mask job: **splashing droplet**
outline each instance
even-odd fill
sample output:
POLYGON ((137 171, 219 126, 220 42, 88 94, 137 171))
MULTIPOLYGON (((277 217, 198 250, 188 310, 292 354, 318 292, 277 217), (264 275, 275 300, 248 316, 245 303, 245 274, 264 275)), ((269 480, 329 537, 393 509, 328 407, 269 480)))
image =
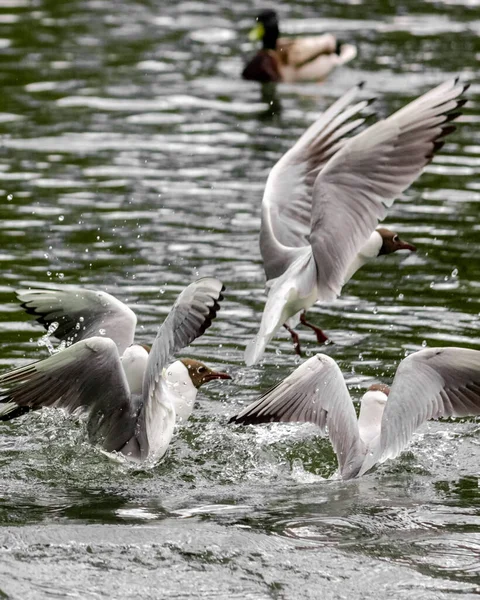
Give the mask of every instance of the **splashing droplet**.
POLYGON ((59 324, 58 322, 52 322, 48 327, 46 334, 39 339, 37 343, 39 347, 46 347, 51 356, 52 355, 59 351, 63 349, 62 346, 56 349, 53 345, 51 339, 50 341, 50 336, 53 335, 58 328, 59 324))

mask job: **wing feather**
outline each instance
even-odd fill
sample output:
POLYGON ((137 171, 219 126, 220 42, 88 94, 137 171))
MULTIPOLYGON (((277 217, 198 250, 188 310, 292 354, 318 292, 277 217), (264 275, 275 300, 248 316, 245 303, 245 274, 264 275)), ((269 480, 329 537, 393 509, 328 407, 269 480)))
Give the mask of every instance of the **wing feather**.
POLYGON ((427 420, 445 417, 460 417, 480 415, 480 351, 453 347, 426 349, 412 354, 400 363, 392 385, 382 420, 381 432, 378 447, 374 449, 362 467, 361 474, 367 471, 374 464, 397 456, 408 444, 414 432, 427 420))
POLYGON ((357 102, 358 93, 362 86, 355 87, 338 100, 309 127, 290 150, 274 165, 268 177, 262 202, 262 222, 260 238, 260 247, 268 281, 281 275, 297 256, 295 249, 309 244, 308 239, 310 230, 313 184, 319 172, 326 163, 345 144, 345 137, 357 129, 366 120, 359 115, 371 101, 366 100, 357 102))
POLYGON ((215 318, 220 307, 220 303, 223 299, 224 285, 216 278, 204 277, 191 284, 180 294, 166 319, 160 328, 150 352, 143 384, 143 396, 145 401, 149 402, 153 396, 161 378, 163 370, 172 354, 186 346, 205 332, 215 318))
POLYGON ((36 410, 46 407, 56 407, 72 413, 80 409, 89 413, 88 426, 89 437, 94 441, 101 440, 104 449, 108 451, 119 450, 134 433, 135 427, 135 411, 116 345, 110 338, 93 337, 81 341, 46 359, 4 374, 0 376, 0 420, 10 420, 30 410, 36 410))
POLYGON ((316 424, 324 433, 328 428, 328 434, 338 459, 341 474, 344 479, 355 477, 364 459, 365 447, 360 438, 355 410, 342 374, 336 362, 326 355, 318 354, 304 363, 285 379, 235 416, 230 419, 230 423, 255 424, 273 422, 310 422, 316 424))
POLYGON ((106 292, 89 290, 77 287, 60 289, 40 289, 18 290, 16 294, 26 312, 31 315, 48 330, 51 325, 56 322, 58 326, 53 335, 59 339, 71 342, 75 342, 99 335, 101 330, 103 335, 114 340, 118 347, 120 355, 133 343, 137 319, 133 311, 120 301, 106 292))
POLYGON ((459 113, 457 109, 464 104, 463 94, 467 87, 455 79, 439 86, 409 104, 388 118, 379 122, 347 141, 320 172, 314 184, 310 240, 318 268, 319 299, 325 301, 333 300, 340 293, 348 268, 377 225, 385 216, 387 207, 416 179, 441 145, 443 138, 455 129, 450 123, 459 113))

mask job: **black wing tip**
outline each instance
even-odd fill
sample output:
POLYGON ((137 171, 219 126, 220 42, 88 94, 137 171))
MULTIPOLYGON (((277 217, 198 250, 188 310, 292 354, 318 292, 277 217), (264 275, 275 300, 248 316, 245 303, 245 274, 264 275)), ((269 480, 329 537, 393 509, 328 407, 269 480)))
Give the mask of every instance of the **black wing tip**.
POLYGON ((248 414, 241 416, 237 414, 232 417, 228 420, 228 424, 245 425, 251 425, 266 424, 276 422, 280 422, 280 420, 273 415, 268 415, 248 414))
MULTIPOLYGON (((38 313, 34 307, 28 307, 24 303, 20 305, 27 314, 33 316, 36 321, 41 325, 48 331, 50 326, 53 323, 60 323, 66 318, 61 316, 57 318, 47 318, 47 316, 41 313, 38 313)), ((61 340, 61 335, 59 338, 59 332, 57 331, 50 334, 54 337, 61 340)))
POLYGON ((209 310, 200 329, 200 336, 210 327, 217 316, 217 314, 221 307, 220 304, 224 299, 222 292, 225 290, 225 286, 222 285, 222 289, 217 298, 212 297, 213 301, 212 306, 206 308, 209 308, 209 310))
POLYGON ((453 87, 454 87, 459 84, 463 86, 463 88, 462 93, 467 90, 470 86, 471 85, 470 82, 466 81, 462 81, 461 77, 462 76, 458 75, 453 79, 453 87))
MULTIPOLYGON (((469 99, 462 97, 466 90, 470 87, 470 83, 465 83, 462 88, 462 91, 458 95, 455 101, 455 107, 450 110, 445 112, 445 120, 441 127, 441 132, 437 138, 436 138, 435 142, 441 138, 448 136, 456 130, 456 126, 454 124, 446 125, 447 123, 451 123, 461 116, 463 113, 462 109, 467 103, 469 99)), ((455 86, 459 81, 459 77, 457 77, 454 82, 455 86)), ((436 151, 434 146, 433 152, 436 151)))
POLYGON ((455 131, 456 130, 456 126, 453 124, 451 125, 450 125, 443 127, 442 128, 441 134, 437 137, 436 141, 449 135, 455 131))
POLYGON ((436 153, 444 146, 445 142, 444 140, 441 140, 433 142, 433 146, 431 151, 427 154, 425 158, 430 161, 431 161, 436 153))
POLYGON ((40 323, 47 328, 53 322, 62 320, 61 316, 57 319, 47 319, 47 315, 39 311, 37 306, 29 306, 28 301, 20 303, 20 307, 28 314, 34 317, 36 321, 40 323))
POLYGON ((453 111, 446 114, 445 124, 446 123, 450 122, 456 119, 463 114, 462 113, 461 111, 453 111))
POLYGON ((216 318, 217 314, 221 307, 220 304, 224 299, 223 292, 227 289, 223 283, 221 289, 216 298, 212 296, 213 304, 210 308, 203 325, 201 331, 202 334, 210 327, 212 323, 216 318))
POLYGON ((227 291, 226 290, 226 288, 224 284, 222 284, 222 287, 218 296, 217 301, 217 302, 221 302, 224 300, 224 296, 223 292, 227 291))
MULTIPOLYGON (((15 419, 31 411, 31 408, 27 406, 18 406, 7 413, 0 415, 0 422, 7 422, 15 419)), ((1 403, 5 403, 14 402, 11 397, 7 397, 0 401, 1 403)))
POLYGON ((235 415, 228 420, 228 424, 242 425, 246 425, 255 424, 255 420, 246 416, 244 417, 240 417, 237 415, 235 415))
POLYGON ((455 132, 457 128, 455 124, 451 122, 463 113, 459 111, 455 111, 453 112, 445 113, 445 119, 444 123, 441 127, 441 130, 437 137, 432 141, 432 146, 429 152, 425 155, 425 159, 430 162, 438 151, 444 146, 446 137, 455 132), (444 125, 447 123, 452 123, 448 125, 444 125))
POLYGON ((20 302, 20 306, 23 310, 29 314, 35 315, 40 313, 36 313, 36 308, 38 307, 33 306, 29 306, 27 302, 20 302))

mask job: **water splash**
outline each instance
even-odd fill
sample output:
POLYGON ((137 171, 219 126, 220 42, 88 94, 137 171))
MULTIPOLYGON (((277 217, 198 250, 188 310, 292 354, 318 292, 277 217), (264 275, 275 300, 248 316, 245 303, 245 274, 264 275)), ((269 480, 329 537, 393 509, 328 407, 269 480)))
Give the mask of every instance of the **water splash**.
POLYGON ((59 346, 55 347, 50 339, 50 337, 54 335, 59 326, 59 322, 52 322, 49 326, 47 331, 45 335, 44 335, 38 340, 37 345, 40 347, 46 347, 50 354, 53 355, 64 349, 65 345, 60 344, 59 346))

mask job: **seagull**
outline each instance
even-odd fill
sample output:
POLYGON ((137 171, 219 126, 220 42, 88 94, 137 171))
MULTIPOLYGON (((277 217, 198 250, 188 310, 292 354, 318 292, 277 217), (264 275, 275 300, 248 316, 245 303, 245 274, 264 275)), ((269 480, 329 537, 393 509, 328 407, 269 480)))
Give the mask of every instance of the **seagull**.
POLYGON ((443 139, 456 128, 450 123, 460 115, 459 109, 467 101, 461 96, 468 87, 455 79, 446 82, 418 98, 389 117, 348 138, 365 120, 360 114, 369 104, 369 100, 355 101, 361 85, 349 91, 329 108, 300 138, 297 142, 273 167, 268 177, 262 202, 260 248, 267 280, 267 299, 258 334, 246 347, 245 362, 251 366, 260 360, 267 345, 282 324, 292 333, 296 350, 300 353, 298 337, 292 329, 300 321, 315 330, 320 344, 328 340, 320 329, 306 321, 304 312, 318 301, 331 302, 339 296, 343 286, 361 266, 375 257, 401 250, 415 251, 415 246, 401 240, 397 234, 385 228, 375 229, 397 196, 413 183, 443 143, 443 139))
MULTIPOLYGON (((148 345, 135 345, 134 340, 137 318, 134 312, 126 305, 112 295, 98 290, 91 290, 76 286, 60 288, 16 290, 16 295, 25 311, 34 316, 36 320, 44 326, 48 335, 52 335, 67 345, 98 335, 111 338, 117 346, 123 368, 138 389, 143 379, 143 366, 137 369, 137 364, 144 365, 146 354, 151 350, 148 345)), ((187 421, 193 410, 196 393, 189 396, 176 394, 176 418, 179 423, 187 421)), ((198 361, 191 359, 181 359, 180 362, 187 368, 196 388, 207 381, 198 381, 197 373, 205 375, 214 372, 198 361)), ((173 363, 172 368, 181 374, 185 374, 181 364, 173 363)), ((224 297, 219 294, 218 302, 224 297)))
POLYGON ((42 323, 50 324, 56 319, 59 324, 56 335, 67 338, 74 332, 76 342, 46 359, 0 375, 0 421, 6 421, 45 406, 63 408, 68 414, 79 410, 88 413, 87 427, 89 438, 93 443, 99 443, 105 452, 117 452, 134 461, 158 460, 165 454, 173 435, 177 413, 188 419, 200 386, 215 379, 232 379, 227 373, 213 371, 201 362, 191 359, 180 359, 168 365, 169 357, 204 333, 216 316, 224 287, 218 279, 205 277, 191 284, 181 293, 158 332, 150 352, 145 347, 132 343, 136 320, 133 312, 114 297, 104 293, 77 288, 77 292, 57 290, 40 290, 22 291, 17 294, 42 323))
POLYGON ((274 422, 309 422, 318 425, 322 432, 327 431, 338 460, 340 477, 345 480, 361 476, 379 463, 399 455, 408 444, 414 432, 427 420, 445 417, 460 417, 480 415, 480 351, 455 347, 425 349, 411 354, 400 362, 391 387, 381 384, 373 384, 362 398, 358 420, 347 386, 338 365, 331 357, 320 353, 307 360, 290 375, 252 404, 230 419, 230 423, 251 424, 274 422))

